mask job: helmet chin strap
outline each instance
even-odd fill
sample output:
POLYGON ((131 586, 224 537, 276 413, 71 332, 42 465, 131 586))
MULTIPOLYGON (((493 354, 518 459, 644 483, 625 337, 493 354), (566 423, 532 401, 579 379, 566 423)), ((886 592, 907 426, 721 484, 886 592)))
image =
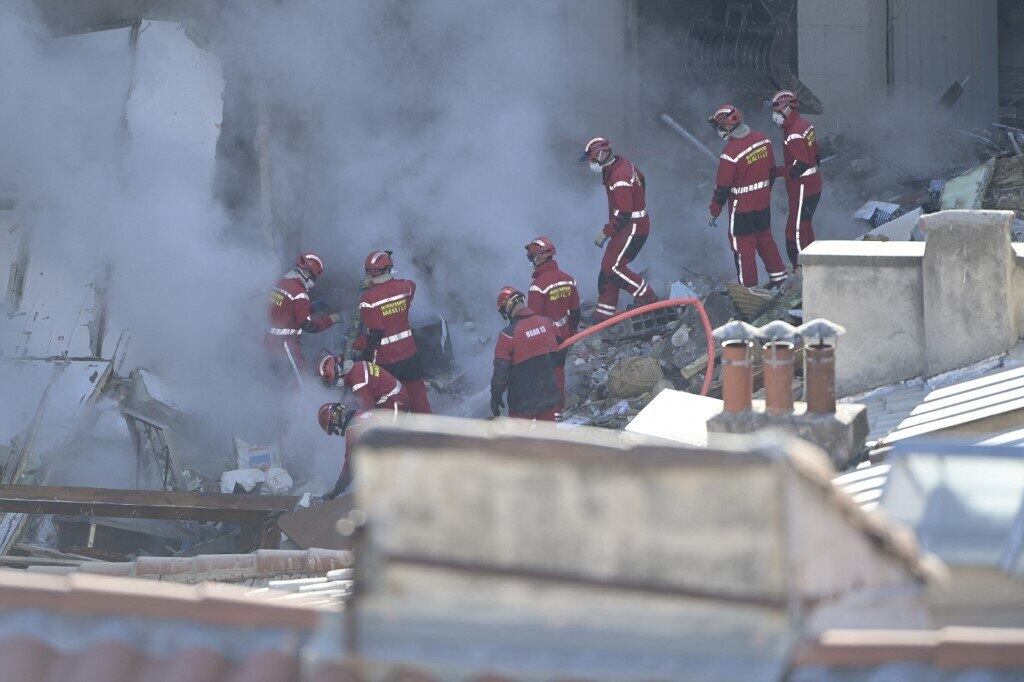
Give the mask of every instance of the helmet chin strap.
POLYGON ((298 265, 295 269, 299 276, 305 288, 309 289, 313 287, 315 283, 315 281, 310 272, 306 269, 298 265))

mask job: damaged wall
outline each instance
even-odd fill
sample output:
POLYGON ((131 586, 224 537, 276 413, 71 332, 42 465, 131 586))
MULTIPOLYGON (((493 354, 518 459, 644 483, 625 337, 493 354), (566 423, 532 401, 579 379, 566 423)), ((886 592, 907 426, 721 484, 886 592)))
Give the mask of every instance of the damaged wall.
POLYGON ((958 120, 985 124, 996 119, 998 101, 997 0, 961 2, 954 0, 817 0, 798 3, 798 23, 800 76, 825 104, 824 122, 833 127, 838 122, 851 124, 866 111, 877 111, 886 97, 932 107, 952 83, 967 78, 966 93, 951 109, 958 120))

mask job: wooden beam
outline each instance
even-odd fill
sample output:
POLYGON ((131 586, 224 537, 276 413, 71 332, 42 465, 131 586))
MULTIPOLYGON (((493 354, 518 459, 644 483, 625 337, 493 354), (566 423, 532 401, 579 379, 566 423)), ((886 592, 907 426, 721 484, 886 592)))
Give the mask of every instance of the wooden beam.
POLYGON ((294 496, 250 495, 109 489, 99 488, 16 485, 0 485, 0 512, 38 514, 58 514, 105 517, 167 519, 190 521, 219 521, 245 523, 261 523, 266 517, 293 510, 299 498, 294 496))

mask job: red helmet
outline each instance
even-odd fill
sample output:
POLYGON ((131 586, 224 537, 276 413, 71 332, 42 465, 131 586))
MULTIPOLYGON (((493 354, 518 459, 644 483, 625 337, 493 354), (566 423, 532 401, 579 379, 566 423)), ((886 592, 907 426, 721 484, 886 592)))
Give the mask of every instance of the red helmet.
POLYGON ((794 109, 799 109, 799 101, 797 96, 794 92, 787 90, 782 90, 775 93, 771 100, 771 108, 775 111, 782 113, 786 107, 790 107, 794 109))
POLYGON ((736 107, 730 104, 722 104, 708 119, 708 123, 717 130, 721 130, 728 126, 728 131, 743 122, 743 118, 742 112, 736 107))
POLYGON ((555 246, 549 238, 540 235, 525 246, 527 257, 529 261, 536 263, 536 257, 544 255, 549 256, 545 260, 555 256, 556 251, 555 246))
POLYGON ((325 403, 318 409, 318 422, 322 429, 329 435, 343 435, 348 425, 355 413, 355 410, 347 410, 343 403, 325 403))
POLYGON ((320 362, 317 369, 319 375, 325 386, 333 386, 337 385, 342 373, 341 364, 335 355, 326 355, 320 362))
POLYGON ((364 267, 366 273, 371 276, 377 276, 382 274, 389 270, 393 267, 392 250, 385 250, 383 251, 374 251, 367 256, 365 260, 364 267))
POLYGON ((502 317, 507 320, 511 318, 512 310, 516 304, 525 303, 525 295, 517 289, 511 286, 506 286, 500 290, 497 296, 497 308, 502 317))
POLYGON ((321 258, 317 255, 310 252, 299 254, 296 263, 296 267, 303 271, 312 279, 316 279, 323 273, 324 267, 321 258))
POLYGON ((583 151, 580 155, 580 162, 587 161, 599 163, 605 162, 611 154, 611 148, 610 143, 606 138, 600 137, 595 137, 588 141, 585 146, 583 151), (604 150, 609 153, 604 155, 604 150))

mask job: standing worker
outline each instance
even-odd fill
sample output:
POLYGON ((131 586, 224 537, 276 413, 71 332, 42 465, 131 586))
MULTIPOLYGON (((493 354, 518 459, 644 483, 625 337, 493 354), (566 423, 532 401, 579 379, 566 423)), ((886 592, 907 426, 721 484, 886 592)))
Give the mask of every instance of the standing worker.
POLYGON ((743 121, 742 113, 734 105, 724 104, 707 119, 719 136, 727 142, 721 156, 714 190, 709 208, 710 216, 709 225, 715 228, 717 219, 728 203, 728 222, 730 245, 734 254, 738 279, 747 288, 757 286, 758 276, 755 252, 759 255, 769 276, 768 289, 780 286, 787 276, 787 271, 772 236, 770 209, 771 187, 777 172, 771 141, 762 133, 751 129, 743 121))
POLYGON ((356 399, 358 409, 362 411, 377 409, 391 409, 397 411, 409 411, 409 400, 407 392, 401 383, 389 372, 377 364, 366 361, 344 361, 333 355, 326 355, 318 365, 318 373, 325 386, 343 386, 348 388, 356 399))
MULTIPOLYGON (((527 306, 536 313, 554 321, 557 339, 560 343, 577 333, 581 315, 578 289, 575 279, 560 269, 554 258, 556 251, 555 246, 549 238, 540 235, 525 246, 528 260, 533 264, 532 283, 528 291, 527 306)), ((567 349, 555 353, 555 377, 560 399, 556 411, 561 414, 564 407, 565 383, 565 364, 567 353, 567 349)))
POLYGON ((265 340, 275 373, 292 375, 299 386, 302 386, 303 357, 301 339, 301 334, 321 332, 342 320, 339 313, 312 316, 309 292, 318 277, 322 275, 324 268, 321 258, 313 253, 299 254, 295 267, 282 278, 271 292, 268 316, 270 328, 265 340))
POLYGON ((364 331, 352 344, 353 349, 362 352, 364 359, 378 364, 399 380, 408 392, 411 412, 431 413, 422 364, 413 335, 409 319, 411 305, 416 288, 414 281, 394 278, 392 274, 393 264, 392 251, 374 251, 367 256, 364 265, 369 287, 360 295, 360 316, 364 331))
POLYGON ((517 418, 556 421, 556 409, 560 399, 555 377, 555 359, 558 343, 554 322, 548 318, 537 314, 526 305, 526 299, 522 292, 506 285, 497 295, 497 310, 509 324, 498 334, 491 385, 491 414, 497 417, 504 406, 503 396, 507 390, 509 416, 517 418))
POLYGON ((783 89, 773 96, 771 102, 773 120, 782 130, 784 145, 784 165, 777 169, 777 174, 784 178, 788 197, 788 216, 785 234, 787 253, 795 271, 798 266, 798 254, 815 240, 812 218, 820 199, 822 188, 822 179, 819 171, 820 157, 814 127, 799 114, 799 102, 795 93, 783 89))
POLYGON ((627 267, 637 256, 647 239, 650 229, 650 221, 646 208, 644 176, 628 159, 613 154, 609 141, 601 137, 596 137, 587 142, 579 161, 587 161, 592 171, 601 173, 608 200, 608 221, 595 238, 595 243, 599 248, 607 243, 598 280, 598 302, 593 315, 593 322, 599 322, 615 315, 619 296, 619 289, 623 289, 633 296, 635 305, 643 305, 656 301, 657 297, 642 276, 627 267))

